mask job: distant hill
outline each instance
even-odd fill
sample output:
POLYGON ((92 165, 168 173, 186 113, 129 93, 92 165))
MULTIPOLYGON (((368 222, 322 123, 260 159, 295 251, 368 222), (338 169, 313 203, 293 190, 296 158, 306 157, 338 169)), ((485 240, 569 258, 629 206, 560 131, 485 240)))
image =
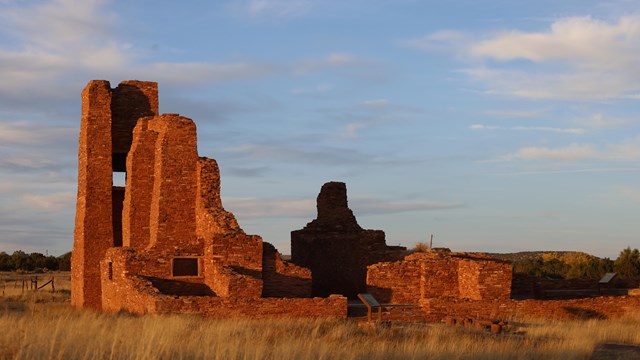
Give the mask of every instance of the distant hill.
POLYGON ((495 258, 499 259, 503 259, 510 260, 514 262, 520 262, 528 260, 539 260, 543 259, 543 255, 548 254, 554 254, 560 258, 565 258, 578 256, 591 257, 596 257, 594 256, 583 252, 575 251, 522 251, 524 252, 508 253, 486 253, 495 258))

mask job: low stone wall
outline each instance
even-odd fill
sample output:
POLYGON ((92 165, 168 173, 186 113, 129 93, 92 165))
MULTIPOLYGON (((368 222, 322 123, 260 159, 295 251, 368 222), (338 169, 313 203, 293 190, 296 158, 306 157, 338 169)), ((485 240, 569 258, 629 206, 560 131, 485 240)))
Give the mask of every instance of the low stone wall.
POLYGON ((373 295, 376 299, 382 303, 412 303, 417 304, 420 299, 421 265, 421 257, 417 254, 407 256, 403 261, 377 263, 368 267, 367 278, 367 291, 373 295))
POLYGON ((259 274, 249 273, 238 273, 245 268, 237 268, 237 271, 230 267, 224 266, 218 263, 208 264, 206 282, 211 287, 218 297, 238 297, 250 299, 261 297, 263 287, 263 283, 262 279, 258 278, 259 274))
POLYGON ((380 302, 395 303, 418 303, 420 299, 431 298, 454 298, 480 300, 487 299, 510 299, 512 276, 512 268, 509 262, 494 259, 479 253, 453 253, 445 249, 436 251, 416 253, 406 256, 403 260, 394 262, 381 262, 368 267, 367 280, 367 290, 375 296, 380 302))
POLYGON ((608 284, 599 285, 598 279, 577 278, 571 279, 561 279, 539 278, 520 273, 513 274, 512 289, 513 298, 526 299, 572 298, 590 296, 599 294, 610 295, 614 295, 624 293, 624 289, 630 289, 640 287, 640 278, 625 279, 615 278, 608 284))
POLYGON ((478 255, 473 256, 460 256, 458 266, 458 280, 460 292, 460 297, 475 300, 502 299, 507 299, 511 297, 512 268, 510 264, 504 261, 498 261, 478 255))
POLYGON ((159 290, 153 287, 151 281, 145 279, 137 276, 129 276, 125 264, 127 252, 112 251, 115 249, 110 249, 107 259, 101 262, 102 309, 106 311, 115 312, 123 310, 138 314, 155 313, 155 298, 160 294, 159 290))
POLYGON ((347 298, 339 295, 333 295, 327 298, 260 298, 262 287, 257 285, 263 280, 254 278, 250 275, 237 273, 227 266, 215 266, 215 278, 219 283, 210 288, 204 283, 193 278, 191 282, 135 275, 139 270, 140 263, 136 261, 135 251, 121 248, 108 249, 107 255, 101 263, 101 276, 103 310, 112 312, 125 311, 137 314, 154 314, 187 313, 220 318, 235 317, 265 318, 272 317, 330 317, 347 318, 347 298), (193 296, 176 293, 183 291, 192 291, 196 288, 223 293, 232 293, 233 297, 215 296, 193 296))
POLYGON ((479 301, 473 300, 447 299, 424 299, 420 303, 427 315, 427 319, 431 321, 439 321, 448 316, 457 316, 473 318, 505 320, 523 318, 548 319, 556 319, 560 320, 573 319, 602 318, 620 317, 630 312, 640 310, 640 298, 633 296, 610 296, 606 297, 600 297, 564 300, 532 300, 479 301))
POLYGON ((283 260, 280 253, 270 243, 263 242, 262 278, 264 282, 262 295, 263 297, 294 298, 306 298, 311 297, 312 289, 311 271, 308 269, 283 260))
POLYGON ((250 300, 213 297, 175 297, 159 296, 155 302, 155 312, 160 313, 189 313, 218 318, 247 317, 255 319, 281 317, 334 317, 346 319, 347 313, 347 298, 340 295, 332 295, 327 298, 262 298, 250 300))

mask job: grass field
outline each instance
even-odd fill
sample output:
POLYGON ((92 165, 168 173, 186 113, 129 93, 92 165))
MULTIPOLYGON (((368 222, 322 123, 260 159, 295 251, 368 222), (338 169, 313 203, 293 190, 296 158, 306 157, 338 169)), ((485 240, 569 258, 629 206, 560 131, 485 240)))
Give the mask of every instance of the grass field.
POLYGON ((0 299, 0 359, 31 359, 35 358, 58 359, 80 358, 85 359, 149 359, 166 358, 189 359, 199 358, 214 359, 490 359, 589 359, 597 344, 607 342, 640 344, 640 312, 622 319, 556 322, 515 321, 507 333, 499 335, 437 324, 382 327, 371 329, 359 327, 356 322, 331 319, 287 319, 263 321, 243 319, 215 320, 191 316, 153 316, 137 317, 125 314, 109 314, 71 309, 69 303, 68 274, 58 274, 60 281, 56 278, 56 292, 46 291, 15 293, 15 274, 0 275, 0 283, 5 283, 7 292, 0 299))

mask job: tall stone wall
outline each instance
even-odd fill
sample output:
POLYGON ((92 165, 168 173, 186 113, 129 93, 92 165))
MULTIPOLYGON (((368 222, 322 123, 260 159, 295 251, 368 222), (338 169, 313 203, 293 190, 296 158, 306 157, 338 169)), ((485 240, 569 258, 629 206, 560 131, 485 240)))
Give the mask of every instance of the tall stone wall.
POLYGON ((123 212, 123 245, 129 247, 137 249, 145 249, 150 243, 150 219, 152 195, 154 189, 155 149, 158 133, 149 129, 149 123, 154 117, 146 117, 140 119, 133 131, 133 139, 126 165, 128 189, 125 193, 123 212))
POLYGON ((390 247, 386 245, 384 231, 364 230, 358 224, 352 212, 348 207, 346 185, 340 182, 330 182, 323 185, 317 199, 317 218, 309 223, 301 230, 291 231, 291 246, 292 256, 291 261, 297 265, 311 269, 313 275, 312 284, 312 296, 327 296, 331 294, 341 294, 348 297, 355 298, 357 294, 366 291, 367 266, 382 261, 401 257, 405 248, 399 247, 390 247))
POLYGON ((197 187, 196 168, 198 162, 196 127, 192 120, 175 114, 164 114, 154 118, 149 124, 149 130, 158 133, 155 148, 154 181, 150 211, 150 246, 175 253, 177 248, 182 252, 202 254, 202 242, 198 242, 196 236, 196 219, 195 208, 197 187))
POLYGON ((131 144, 131 137, 120 139, 125 128, 132 128, 139 116, 153 115, 157 113, 157 84, 152 82, 140 82, 136 81, 124 82, 117 89, 111 89, 109 81, 95 80, 88 83, 82 93, 82 115, 80 129, 78 160, 78 189, 72 265, 72 305, 79 307, 88 307, 97 309, 101 308, 101 288, 99 263, 108 248, 120 245, 121 241, 120 227, 122 223, 118 217, 121 198, 113 202, 113 171, 124 171, 124 160, 131 144))
MULTIPOLYGON (((157 83, 132 80, 128 80, 120 83, 112 92, 111 110, 112 114, 112 120, 111 137, 113 153, 126 157, 132 144, 133 138, 133 130, 138 120, 143 117, 158 115, 158 90, 157 83)), ((115 171, 125 171, 123 169, 115 171)))

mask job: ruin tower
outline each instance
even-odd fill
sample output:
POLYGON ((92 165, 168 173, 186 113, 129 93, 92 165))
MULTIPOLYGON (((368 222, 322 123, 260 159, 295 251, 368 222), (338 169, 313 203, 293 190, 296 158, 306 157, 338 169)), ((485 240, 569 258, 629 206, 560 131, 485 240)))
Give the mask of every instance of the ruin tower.
POLYGON ((79 142, 78 169, 78 188, 72 264, 72 306, 101 309, 100 262, 109 248, 122 246, 122 213, 125 191, 124 187, 114 186, 113 179, 116 172, 126 173, 126 159, 132 144, 133 130, 139 118, 158 115, 158 92, 157 83, 132 80, 120 83, 118 87, 112 89, 109 82, 104 80, 92 80, 82 91, 82 112, 79 142))
POLYGON ((334 294, 341 294, 348 297, 355 298, 358 293, 366 292, 367 266, 385 260, 401 258, 404 254, 405 247, 386 246, 385 232, 378 230, 366 230, 361 228, 352 212, 348 206, 346 184, 341 182, 328 182, 323 185, 317 199, 317 218, 309 223, 302 230, 291 231, 291 248, 292 256, 291 261, 297 265, 309 268, 312 273, 312 295, 325 297, 334 294))

